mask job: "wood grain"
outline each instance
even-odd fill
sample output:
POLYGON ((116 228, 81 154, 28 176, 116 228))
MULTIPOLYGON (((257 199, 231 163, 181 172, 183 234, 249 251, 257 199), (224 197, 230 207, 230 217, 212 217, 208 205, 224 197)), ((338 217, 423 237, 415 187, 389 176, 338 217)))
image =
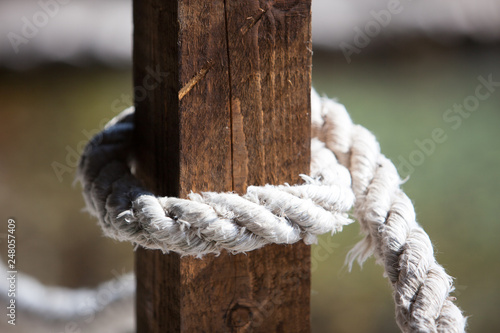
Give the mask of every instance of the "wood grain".
MULTIPOLYGON (((136 92, 136 153, 138 161, 137 174, 151 190, 158 194, 184 197, 191 191, 235 191, 242 194, 248 185, 269 183, 298 182, 300 173, 309 173, 310 119, 310 76, 311 56, 310 1, 224 1, 182 0, 175 1, 143 0, 134 2, 134 83, 136 92), (159 78, 158 83, 153 89, 151 82, 159 78), (161 74, 150 74, 157 69, 161 74)), ((137 330, 143 332, 309 332, 310 249, 301 242, 291 246, 272 245, 248 254, 209 256, 199 259, 140 249, 136 253, 137 295, 137 330)))

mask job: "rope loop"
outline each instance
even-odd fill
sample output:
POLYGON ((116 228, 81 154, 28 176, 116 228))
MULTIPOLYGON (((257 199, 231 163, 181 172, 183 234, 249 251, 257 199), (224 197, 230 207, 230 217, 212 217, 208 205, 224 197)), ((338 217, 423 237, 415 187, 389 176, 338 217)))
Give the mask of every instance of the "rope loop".
POLYGON ((353 124, 344 106, 327 98, 322 98, 313 89, 311 97, 312 109, 311 175, 302 175, 303 185, 280 185, 250 186, 242 197, 233 193, 191 193, 188 198, 157 197, 143 188, 131 171, 133 161, 131 143, 134 126, 134 109, 130 108, 122 112, 88 143, 79 163, 77 179, 81 182, 88 211, 98 218, 105 235, 115 239, 132 242, 138 246, 200 257, 209 253, 219 254, 223 249, 235 254, 250 251, 271 243, 291 244, 301 240, 308 244, 315 243, 317 235, 337 232, 350 223, 349 212, 358 220, 366 237, 349 252, 346 261, 350 269, 356 260, 361 264, 372 255, 382 264, 394 290, 397 323, 403 332, 464 332, 466 321, 450 294, 454 290, 452 279, 436 261, 431 241, 417 221, 412 203, 400 187, 402 182, 393 163, 381 154, 377 139, 362 126, 353 124))

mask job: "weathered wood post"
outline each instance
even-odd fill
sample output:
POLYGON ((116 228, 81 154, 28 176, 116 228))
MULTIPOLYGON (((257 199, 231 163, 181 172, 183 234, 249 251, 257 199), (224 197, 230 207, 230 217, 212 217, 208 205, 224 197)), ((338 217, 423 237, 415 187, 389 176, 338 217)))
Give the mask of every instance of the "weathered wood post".
MULTIPOLYGON (((134 80, 136 91, 136 106, 138 175, 152 191, 160 195, 185 197, 191 191, 233 191, 244 193, 247 185, 298 183, 300 173, 309 173, 310 151, 311 25, 310 0, 259 1, 255 0, 136 0, 134 4, 134 80)), ((137 294, 137 332, 306 332, 310 330, 310 249, 301 242, 293 245, 272 245, 247 254, 231 255, 224 252, 218 257, 211 255, 199 259, 141 249, 136 254, 137 294)))

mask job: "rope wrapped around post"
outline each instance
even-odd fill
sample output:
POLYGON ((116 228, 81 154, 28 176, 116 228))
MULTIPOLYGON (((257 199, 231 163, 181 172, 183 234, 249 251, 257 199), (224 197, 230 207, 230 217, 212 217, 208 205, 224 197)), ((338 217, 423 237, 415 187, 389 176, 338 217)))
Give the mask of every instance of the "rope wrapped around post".
POLYGON ((251 251, 270 243, 289 244, 302 240, 308 244, 314 243, 318 234, 340 232, 343 226, 351 222, 348 215, 353 207, 353 215, 359 222, 366 237, 350 251, 346 260, 350 268, 356 259, 360 264, 373 254, 378 262, 383 266, 394 290, 397 323, 403 332, 461 332, 465 330, 466 320, 450 295, 454 290, 452 279, 436 261, 429 237, 417 222, 411 201, 400 188, 402 182, 393 163, 381 154, 377 139, 362 126, 353 124, 345 108, 333 100, 322 98, 313 89, 311 97, 312 115, 311 174, 302 176, 304 183, 300 185, 250 186, 243 197, 233 193, 191 193, 188 199, 157 197, 143 188, 133 174, 134 162, 132 149, 134 109, 130 107, 114 119, 88 143, 81 157, 77 179, 81 182, 88 212, 97 217, 106 236, 122 241, 129 241, 139 246, 201 257, 209 253, 219 253, 223 249, 235 253, 251 251))

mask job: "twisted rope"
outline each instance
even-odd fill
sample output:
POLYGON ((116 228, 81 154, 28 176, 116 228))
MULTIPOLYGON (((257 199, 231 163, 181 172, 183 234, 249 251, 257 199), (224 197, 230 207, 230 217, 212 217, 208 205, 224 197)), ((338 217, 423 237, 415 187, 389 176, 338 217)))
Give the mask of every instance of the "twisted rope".
POLYGON ((108 124, 104 130, 90 141, 83 153, 78 170, 78 180, 82 183, 87 209, 97 217, 106 235, 121 241, 128 241, 147 248, 199 256, 209 253, 218 253, 223 249, 236 253, 250 251, 270 243, 291 244, 302 239, 309 244, 314 242, 319 234, 339 231, 350 221, 346 213, 354 206, 354 217, 360 222, 365 238, 350 251, 346 260, 349 266, 356 260, 361 264, 372 254, 383 267, 394 289, 397 322, 403 332, 464 332, 466 321, 459 308, 454 305, 449 294, 454 290, 451 278, 435 260, 430 239, 416 221, 412 203, 400 188, 401 181, 395 167, 380 151, 379 144, 371 133, 360 125, 354 125, 344 107, 332 100, 321 98, 312 91, 312 146, 311 176, 303 176, 303 185, 250 186, 242 197, 232 193, 191 193, 188 199, 155 196, 144 189, 130 171, 133 160, 131 145, 133 126, 133 108, 126 110, 108 124))
MULTIPOLYGON (((125 304, 133 300, 135 291, 135 277, 133 273, 121 274, 117 276, 113 279, 102 283, 95 288, 81 288, 75 289, 45 285, 35 278, 24 273, 18 273, 16 276, 18 285, 23 286, 16 291, 16 304, 19 308, 28 313, 34 314, 40 318, 49 321, 61 321, 61 322, 84 319, 111 308, 125 304)), ((8 296, 9 284, 8 280, 4 278, 0 280, 0 303, 9 304, 10 300, 8 296)), ((4 272, 9 271, 4 262, 0 259, 0 269, 4 272)))
POLYGON ((150 249, 160 249, 165 252, 173 251, 183 255, 202 256, 209 253, 219 253, 223 249, 236 253, 251 251, 270 243, 291 244, 303 239, 308 245, 316 241, 316 236, 328 232, 340 231, 343 226, 351 222, 346 213, 354 204, 354 196, 350 187, 350 174, 338 164, 333 153, 317 142, 313 148, 313 160, 316 167, 311 176, 302 176, 306 184, 298 186, 249 186, 245 195, 241 197, 233 193, 220 193, 208 192, 200 194, 190 193, 189 200, 169 197, 157 197, 143 189, 131 173, 127 162, 133 131, 133 112, 130 108, 120 115, 86 146, 79 165, 78 178, 83 186, 87 209, 98 217, 105 234, 120 241, 129 241, 150 249), (322 169, 318 159, 328 162, 328 169, 322 169))

